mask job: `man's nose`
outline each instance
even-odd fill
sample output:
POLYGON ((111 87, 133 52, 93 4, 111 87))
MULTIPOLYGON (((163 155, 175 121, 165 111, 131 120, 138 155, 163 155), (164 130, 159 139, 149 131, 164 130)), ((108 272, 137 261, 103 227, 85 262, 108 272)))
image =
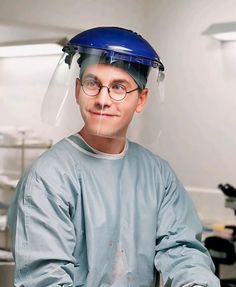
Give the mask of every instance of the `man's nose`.
POLYGON ((96 101, 95 99, 96 104, 102 107, 106 106, 110 106, 112 103, 109 93, 109 87, 105 86, 101 86, 100 91, 96 97, 96 101))

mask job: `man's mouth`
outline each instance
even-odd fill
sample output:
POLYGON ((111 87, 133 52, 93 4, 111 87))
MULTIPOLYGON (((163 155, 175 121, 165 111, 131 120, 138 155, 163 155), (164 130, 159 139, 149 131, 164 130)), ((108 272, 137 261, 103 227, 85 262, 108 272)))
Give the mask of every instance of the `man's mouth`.
POLYGON ((98 111, 93 111, 89 110, 89 112, 92 116, 99 117, 111 117, 109 118, 113 117, 117 117, 117 115, 109 113, 98 111))

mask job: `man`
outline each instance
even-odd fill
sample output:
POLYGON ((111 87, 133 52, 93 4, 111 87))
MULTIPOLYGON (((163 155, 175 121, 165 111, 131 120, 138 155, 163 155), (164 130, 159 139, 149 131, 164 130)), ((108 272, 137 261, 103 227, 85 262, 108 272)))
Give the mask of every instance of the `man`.
MULTIPOLYGON (((158 286, 161 272, 165 286, 204 286, 219 287, 219 282, 213 273, 213 265, 208 253, 200 241, 201 227, 195 210, 182 185, 166 161, 139 145, 127 140, 127 131, 134 114, 143 112, 149 100, 154 107, 156 95, 151 95, 147 100, 149 91, 146 84, 150 70, 157 70, 159 80, 163 78, 164 67, 155 51, 142 37, 128 30, 112 27, 100 27, 83 32, 72 39, 64 49, 65 55, 61 61, 49 88, 49 99, 44 102, 50 111, 42 113, 52 118, 54 103, 58 110, 54 114, 56 122, 64 114, 63 109, 68 98, 68 83, 62 89, 66 76, 58 80, 63 64, 71 76, 67 78, 76 84, 76 101, 79 106, 83 121, 83 125, 78 134, 63 139, 40 157, 25 174, 18 184, 16 196, 9 213, 9 222, 12 235, 13 251, 16 263, 16 272, 15 287, 77 286, 96 287, 106 286, 127 287, 145 287, 158 286), (66 96, 61 96, 61 91, 65 92, 66 96)), ((71 121, 75 120, 71 114, 67 113, 71 121)))

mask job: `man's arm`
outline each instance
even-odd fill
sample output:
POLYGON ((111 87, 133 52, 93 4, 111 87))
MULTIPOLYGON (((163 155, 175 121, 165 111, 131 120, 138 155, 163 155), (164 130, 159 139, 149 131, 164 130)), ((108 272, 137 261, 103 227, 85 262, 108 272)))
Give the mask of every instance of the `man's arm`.
POLYGON ((15 286, 28 287, 40 287, 73 286, 74 268, 74 263, 73 252, 75 245, 75 233, 73 224, 71 219, 70 208, 68 201, 64 196, 67 190, 63 190, 64 186, 56 179, 45 171, 45 179, 38 175, 36 171, 32 168, 26 176, 19 183, 16 196, 9 210, 9 224, 12 237, 12 247, 16 265, 15 282, 15 286))
POLYGON ((187 287, 196 285, 214 287, 219 287, 220 285, 218 278, 213 274, 214 266, 207 250, 201 242, 201 236, 202 228, 195 209, 191 201, 183 187, 169 166, 167 165, 163 173, 163 177, 165 184, 165 195, 158 216, 156 249, 155 266, 162 274, 165 286, 180 287, 185 286, 187 287))

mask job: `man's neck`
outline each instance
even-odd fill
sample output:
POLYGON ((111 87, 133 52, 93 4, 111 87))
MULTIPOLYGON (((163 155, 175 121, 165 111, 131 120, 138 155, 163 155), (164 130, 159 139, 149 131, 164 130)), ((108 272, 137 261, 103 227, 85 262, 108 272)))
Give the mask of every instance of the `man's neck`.
POLYGON ((112 138, 104 137, 87 133, 83 128, 79 133, 81 136, 85 141, 85 142, 93 148, 101 152, 107 153, 110 154, 117 154, 121 153, 124 149, 125 143, 125 138, 112 138))

